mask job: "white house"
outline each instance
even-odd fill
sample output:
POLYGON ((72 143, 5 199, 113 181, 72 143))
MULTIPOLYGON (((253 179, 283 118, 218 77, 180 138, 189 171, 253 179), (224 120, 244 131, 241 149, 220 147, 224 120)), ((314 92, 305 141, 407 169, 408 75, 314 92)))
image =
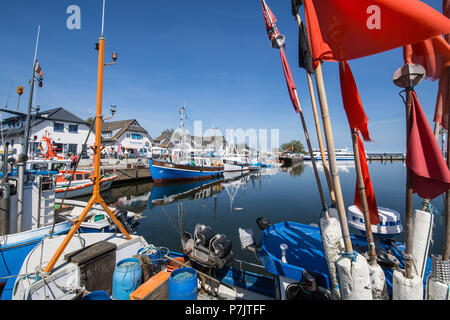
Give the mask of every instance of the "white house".
MULTIPOLYGON (((30 132, 30 140, 28 156, 32 158, 38 156, 41 152, 38 146, 43 136, 47 135, 52 141, 58 155, 64 156, 70 153, 74 153, 79 154, 82 150, 85 141, 90 128, 90 124, 61 107, 44 111, 37 112, 31 115, 30 132)), ((1 135, 2 143, 10 142, 9 149, 14 151, 16 155, 21 153, 24 136, 25 115, 18 115, 16 116, 7 118, 1 122, 1 135)), ((95 132, 93 129, 87 141, 87 147, 84 155, 92 154, 92 150, 88 147, 93 145, 95 140, 95 132)))
POLYGON ((144 128, 140 126, 136 119, 132 119, 128 120, 114 121, 108 122, 104 122, 102 126, 102 145, 106 146, 104 152, 111 156, 123 155, 127 153, 129 157, 150 157, 151 154, 152 138, 144 128))

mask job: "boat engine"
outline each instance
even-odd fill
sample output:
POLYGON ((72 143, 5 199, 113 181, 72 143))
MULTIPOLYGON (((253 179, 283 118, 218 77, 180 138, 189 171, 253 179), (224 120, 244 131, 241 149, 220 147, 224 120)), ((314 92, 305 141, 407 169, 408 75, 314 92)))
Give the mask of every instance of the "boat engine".
POLYGON ((232 247, 232 243, 224 234, 215 234, 211 227, 200 224, 196 224, 194 231, 194 236, 185 231, 182 235, 182 245, 184 253, 193 261, 204 267, 214 267, 221 268, 226 264, 231 261, 233 257, 232 247))
POLYGON ((333 300, 332 296, 331 291, 317 284, 317 278, 312 274, 306 271, 304 271, 300 282, 294 282, 288 285, 285 292, 286 300, 333 300))
MULTIPOLYGON (((133 222, 133 219, 128 217, 128 213, 126 210, 122 209, 117 209, 113 212, 115 216, 127 231, 127 232, 131 234, 135 233, 137 228, 139 224, 139 222, 134 220, 133 222)), ((117 228, 112 220, 110 223, 112 226, 112 228, 117 228)))

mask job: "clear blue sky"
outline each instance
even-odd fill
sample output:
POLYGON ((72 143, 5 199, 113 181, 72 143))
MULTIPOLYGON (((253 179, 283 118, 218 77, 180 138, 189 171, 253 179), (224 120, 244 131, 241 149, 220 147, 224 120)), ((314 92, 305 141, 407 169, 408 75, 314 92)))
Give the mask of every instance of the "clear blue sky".
MULTIPOLYGON (((281 144, 295 138, 305 142, 299 118, 293 110, 286 87, 278 51, 271 48, 265 29, 260 0, 207 0, 183 1, 107 0, 105 30, 107 61, 112 51, 118 51, 119 57, 118 64, 105 69, 104 92, 104 109, 108 110, 111 104, 118 105, 115 120, 136 118, 152 137, 157 137, 163 129, 176 127, 179 123, 178 109, 186 100, 187 114, 191 120, 203 120, 203 130, 207 129, 214 123, 225 133, 226 128, 280 129, 281 144)), ((95 114, 96 96, 97 54, 93 44, 99 40, 102 0, 26 0, 1 0, 0 5, 0 44, 0 106, 6 104, 11 80, 12 86, 9 105, 15 108, 17 102, 16 87, 22 85, 25 89, 21 99, 21 110, 25 112, 29 89, 28 80, 31 74, 37 26, 41 26, 38 57, 44 73, 44 87, 37 90, 36 101, 43 109, 62 106, 85 120, 91 110, 95 114), (70 30, 66 28, 67 7, 73 4, 81 8, 81 30, 70 30)), ((366 144, 366 152, 403 152, 405 148, 404 106, 397 92, 401 90, 392 83, 392 73, 403 64, 401 48, 350 62, 369 121, 369 129, 375 142, 366 144)), ((286 37, 286 52, 299 93, 314 148, 317 143, 305 73, 297 64, 298 37, 296 21, 292 15, 289 0, 267 0, 268 4, 278 19, 278 28, 286 37)), ((324 63, 324 75, 336 147, 351 147, 351 138, 341 99, 337 63, 324 63)), ((432 121, 438 82, 423 81, 416 89, 423 108, 428 118, 432 121)), ((441 12, 442 0, 423 1, 441 12)), ((192 122, 188 121, 187 128, 193 131, 192 122)))

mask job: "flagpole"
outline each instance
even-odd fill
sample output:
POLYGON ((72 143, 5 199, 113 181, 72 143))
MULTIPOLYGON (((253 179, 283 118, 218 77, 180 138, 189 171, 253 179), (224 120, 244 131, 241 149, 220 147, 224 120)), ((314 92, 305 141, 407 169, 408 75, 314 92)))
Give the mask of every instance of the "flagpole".
MULTIPOLYGON (((321 155, 322 165, 323 165, 329 191, 332 204, 335 205, 336 201, 335 193, 334 188, 332 183, 329 169, 325 153, 320 125, 318 115, 315 97, 314 94, 313 85, 311 77, 311 73, 305 70, 307 77, 308 84, 313 113, 316 130, 317 137, 320 151, 321 155)), ((298 27, 301 28, 301 19, 297 11, 296 18, 298 23, 298 27)))
MULTIPOLYGON (((413 223, 413 207, 412 202, 413 196, 412 175, 412 171, 406 166, 406 186, 405 209, 405 222, 406 226, 405 235, 405 252, 404 256, 405 260, 405 277, 410 279, 413 277, 412 272, 412 266, 413 262, 412 257, 413 223)), ((412 93, 413 87, 406 88, 406 101, 405 105, 406 109, 406 145, 408 145, 409 137, 411 129, 412 121, 412 93)))
POLYGON ((103 32, 104 20, 105 0, 103 0, 102 23, 102 29, 99 41, 97 92, 97 103, 95 123, 95 143, 93 148, 94 154, 94 162, 93 193, 88 203, 74 223, 72 227, 43 271, 48 274, 53 270, 54 266, 85 218, 95 204, 100 204, 116 225, 125 238, 130 241, 131 237, 121 223, 117 219, 106 204, 100 194, 100 181, 102 177, 100 175, 100 160, 102 148, 101 145, 101 135, 103 118, 102 109, 103 87, 103 76, 105 63, 104 62, 105 41, 103 32))
MULTIPOLYGON (((445 210, 446 213, 445 218, 445 227, 442 260, 447 262, 450 258, 450 191, 446 191, 445 198, 446 199, 445 204, 446 205, 445 210)), ((450 140, 448 136, 448 129, 447 132, 447 165, 450 170, 450 140)), ((447 124, 450 124, 450 112, 447 112, 447 124)), ((447 67, 446 73, 447 72, 450 79, 450 67, 447 67)), ((449 92, 448 99, 450 99, 450 80, 449 81, 449 89, 448 87, 449 92)), ((447 105, 449 102, 447 100, 447 105)))
POLYGON ((359 152, 359 148, 357 138, 358 133, 357 129, 352 129, 351 131, 353 146, 357 179, 363 212, 366 233, 366 237, 368 244, 368 254, 370 259, 370 263, 372 266, 377 265, 377 257, 375 245, 371 225, 369 209, 368 205, 365 185, 362 173, 361 165, 361 161, 359 152))
POLYGON ((343 238, 344 240, 345 252, 352 255, 353 251, 350 235, 342 193, 338 172, 335 151, 333 134, 331 124, 323 78, 322 71, 321 62, 319 62, 317 67, 315 70, 315 76, 320 108, 321 109, 322 119, 327 147, 328 157, 330 166, 330 170, 336 198, 336 202, 339 215, 339 219, 343 238))
MULTIPOLYGON (((293 89, 298 107, 298 110, 302 124, 310 156, 317 184, 319 190, 319 194, 321 199, 322 209, 325 214, 325 216, 328 220, 329 215, 328 212, 328 207, 327 207, 322 187, 315 160, 310 140, 309 135, 304 117, 296 88, 293 89)), ((276 29, 273 22, 268 9, 267 5, 264 0, 262 1, 264 5, 265 9, 268 14, 268 18, 269 18, 272 29, 275 33, 280 33, 276 29)), ((282 46, 279 46, 280 53, 284 53, 282 46)))

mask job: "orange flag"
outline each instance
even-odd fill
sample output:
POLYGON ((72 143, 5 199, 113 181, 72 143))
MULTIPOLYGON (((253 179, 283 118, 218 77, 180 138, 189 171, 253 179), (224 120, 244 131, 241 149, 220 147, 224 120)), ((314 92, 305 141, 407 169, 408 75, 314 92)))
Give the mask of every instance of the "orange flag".
POLYGON ((308 27, 309 39, 316 68, 319 60, 342 61, 354 59, 374 54, 410 44, 420 42, 435 36, 450 33, 450 20, 446 17, 421 1, 414 0, 305 0, 305 13, 308 27))

